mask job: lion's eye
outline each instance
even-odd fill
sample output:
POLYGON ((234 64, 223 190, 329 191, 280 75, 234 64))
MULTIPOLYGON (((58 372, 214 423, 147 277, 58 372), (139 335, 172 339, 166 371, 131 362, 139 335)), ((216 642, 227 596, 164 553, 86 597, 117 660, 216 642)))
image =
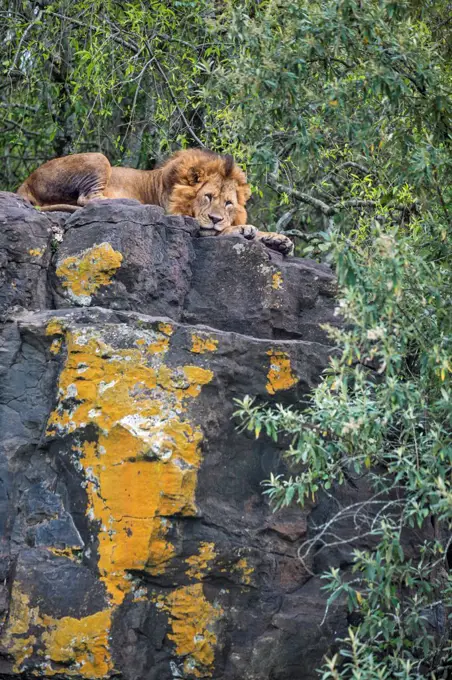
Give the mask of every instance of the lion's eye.
POLYGON ((206 195, 205 193, 205 198, 207 198, 209 202, 211 201, 213 197, 212 194, 208 193, 206 195))
POLYGON ((225 204, 226 207, 232 206, 232 204, 233 206, 232 201, 226 201, 225 204))

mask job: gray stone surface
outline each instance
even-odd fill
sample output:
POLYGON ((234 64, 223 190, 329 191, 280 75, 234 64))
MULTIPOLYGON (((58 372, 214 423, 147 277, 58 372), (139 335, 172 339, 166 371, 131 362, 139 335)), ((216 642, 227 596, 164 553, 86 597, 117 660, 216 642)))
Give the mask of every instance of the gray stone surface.
MULTIPOLYGON (((248 242, 240 237, 196 238, 199 230, 194 220, 177 216, 164 216, 162 208, 141 205, 133 201, 105 201, 91 205, 70 217, 65 224, 66 234, 56 257, 56 268, 67 259, 106 241, 125 258, 109 286, 99 286, 88 304, 117 309, 130 310, 152 315, 162 315, 193 324, 204 324, 220 329, 268 338, 313 340, 326 341, 326 335, 319 327, 320 323, 337 324, 334 308, 335 279, 328 267, 306 260, 286 258, 257 242, 248 242)), ((62 308, 78 303, 59 276, 52 277, 56 307, 62 308)))
POLYGON ((31 210, 26 201, 15 194, 0 191, 0 316, 12 307, 22 307, 26 309, 44 309, 50 306, 50 293, 47 283, 47 273, 51 256, 50 243, 52 235, 51 222, 42 214, 35 210, 31 210))
MULTIPOLYGON (((295 258, 286 259, 242 238, 198 238, 197 224, 189 218, 164 216, 160 209, 127 201, 108 201, 92 205, 71 216, 40 214, 12 194, 0 194, 0 239, 5 265, 1 294, 0 443, 1 617, 0 677, 117 678, 124 680, 157 680, 209 678, 216 680, 314 680, 323 655, 333 649, 333 639, 346 633, 348 622, 342 603, 334 604, 323 622, 326 601, 319 575, 325 563, 302 565, 296 551, 308 535, 312 512, 328 514, 329 504, 272 513, 261 486, 270 473, 284 470, 283 445, 237 430, 235 399, 251 394, 261 401, 297 404, 317 382, 332 350, 319 323, 333 322, 335 279, 327 267, 295 258), (55 226, 64 229, 63 242, 54 244, 55 226)), ((339 563, 345 556, 331 554, 331 564, 339 563)))

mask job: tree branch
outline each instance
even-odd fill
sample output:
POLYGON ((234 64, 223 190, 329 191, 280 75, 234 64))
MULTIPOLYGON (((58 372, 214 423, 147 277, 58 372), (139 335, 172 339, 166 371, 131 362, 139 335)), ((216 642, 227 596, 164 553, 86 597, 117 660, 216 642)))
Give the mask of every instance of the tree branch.
POLYGON ((148 51, 151 57, 155 58, 155 63, 156 67, 163 79, 167 87, 172 100, 176 107, 186 127, 189 131, 195 141, 203 148, 205 148, 205 144, 201 141, 191 126, 179 104, 170 84, 166 75, 158 61, 153 55, 149 45, 147 45, 148 51))
POLYGON ((319 240, 324 240, 324 232, 318 232, 306 233, 300 230, 296 229, 291 229, 283 232, 288 236, 293 236, 298 237, 308 242, 318 239, 319 240))
POLYGON ((21 37, 12 64, 8 70, 8 72, 12 72, 15 68, 18 60, 22 45, 26 37, 32 28, 40 21, 43 11, 44 10, 40 9, 37 14, 35 18, 27 27, 21 37))
MULTIPOLYGON (((79 20, 60 13, 49 10, 46 10, 46 14, 49 15, 54 16, 67 21, 71 23, 88 29, 92 28, 89 24, 79 20)), ((128 41, 110 32, 109 37, 114 41, 126 48, 136 53, 140 52, 140 49, 137 44, 128 41)))
MULTIPOLYGON (((148 42, 146 42, 146 47, 149 53, 150 57, 148 64, 154 61, 156 67, 164 81, 168 89, 170 96, 174 103, 187 129, 190 133, 195 141, 202 147, 206 147, 196 134, 179 105, 179 104, 166 75, 161 66, 153 54, 148 42)), ((135 42, 133 42, 124 39, 113 34, 110 35, 111 39, 137 54, 142 51, 135 42)), ((77 25, 88 27, 84 22, 78 20, 59 13, 58 12, 48 11, 47 14, 53 15, 77 25)), ((111 25, 113 23, 107 22, 111 25)))
POLYGON ((356 162, 350 161, 346 161, 338 166, 333 172, 337 174, 339 172, 344 169, 348 168, 352 168, 357 170, 361 172, 361 173, 365 175, 370 174, 374 174, 369 169, 362 165, 356 162))
POLYGON ((0 108, 6 109, 8 110, 12 108, 19 108, 27 111, 31 111, 35 113, 39 111, 39 107, 35 106, 31 106, 26 104, 12 103, 8 102, 0 102, 0 108))
POLYGON ((292 188, 279 182, 274 175, 269 175, 267 179, 269 186, 279 193, 284 193, 295 198, 299 201, 307 204, 319 210, 325 215, 328 216, 334 214, 333 208, 321 200, 292 188))
MULTIPOLYGON (((40 137, 40 133, 34 131, 28 130, 21 125, 21 124, 13 120, 7 119, 2 122, 6 125, 10 125, 17 128, 24 134, 27 136, 40 137)), ((6 128, 1 131, 4 132, 8 132, 12 131, 7 128, 6 128)))
MULTIPOLYGON (((339 213, 342 209, 351 207, 360 208, 373 208, 378 205, 375 201, 357 198, 353 198, 337 202, 330 205, 319 199, 290 187, 279 182, 274 175, 269 175, 267 179, 269 186, 279 193, 285 193, 290 196, 303 203, 310 205, 318 210, 327 217, 331 217, 339 213)), ((408 206, 396 205, 390 207, 395 210, 402 211, 411 209, 408 206)))

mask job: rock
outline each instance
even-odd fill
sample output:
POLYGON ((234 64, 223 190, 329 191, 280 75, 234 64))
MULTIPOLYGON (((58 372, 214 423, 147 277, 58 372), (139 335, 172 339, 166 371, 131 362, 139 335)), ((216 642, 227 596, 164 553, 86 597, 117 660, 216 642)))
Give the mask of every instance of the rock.
POLYGON ((45 215, 31 208, 25 200, 12 193, 0 192, 0 315, 4 314, 10 307, 18 306, 28 309, 44 309, 50 306, 50 292, 47 286, 47 272, 49 265, 51 252, 49 247, 52 233, 52 225, 45 215))
POLYGON ((91 205, 70 217, 65 224, 66 232, 64 240, 58 249, 53 284, 56 308, 65 308, 70 305, 99 306, 108 308, 135 311, 150 315, 162 315, 191 324, 205 324, 216 328, 265 338, 310 340, 327 342, 326 334, 318 325, 322 323, 338 324, 334 312, 335 279, 328 267, 295 258, 284 259, 258 242, 246 242, 242 237, 194 238, 200 230, 193 219, 176 216, 165 216, 161 208, 146 206, 130 201, 104 201, 91 205))
POLYGON ((160 209, 130 201, 106 201, 93 204, 70 216, 41 214, 13 194, 0 194, 1 241, 6 265, 0 299, 2 305, 0 395, 0 523, 2 542, 0 609, 3 622, 0 644, 0 677, 147 680, 211 678, 218 680, 310 680, 337 636, 344 635, 348 624, 343 604, 337 602, 324 617, 326 601, 314 556, 305 565, 297 554, 307 537, 312 509, 290 509, 273 514, 262 491, 262 481, 284 469, 281 445, 237 429, 235 400, 251 394, 259 401, 298 404, 318 381, 333 349, 319 324, 339 322, 334 315, 335 278, 327 267, 295 258, 286 259, 240 237, 198 238, 198 225, 190 218, 165 216, 160 209), (65 233, 61 243, 55 242, 55 229, 65 233))
POLYGON ((329 323, 336 326, 338 319, 334 316, 336 281, 330 269, 310 261, 284 257, 269 250, 258 242, 247 243, 236 237, 220 239, 198 239, 194 242, 196 256, 191 287, 184 306, 183 320, 190 323, 204 323, 218 328, 265 338, 310 340, 328 343, 327 335, 318 324, 329 323), (211 306, 205 296, 207 290, 215 294, 216 304, 211 306))

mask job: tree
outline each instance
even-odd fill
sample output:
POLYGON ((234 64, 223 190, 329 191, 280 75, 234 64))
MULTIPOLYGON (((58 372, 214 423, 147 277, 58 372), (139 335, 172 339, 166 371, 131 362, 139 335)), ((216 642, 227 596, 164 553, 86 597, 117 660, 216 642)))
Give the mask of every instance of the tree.
POLYGON ((53 3, 13 0, 0 9, 0 34, 2 81, 0 88, 0 156, 3 161, 0 174, 2 188, 12 190, 39 164, 52 157, 81 151, 103 151, 113 163, 149 168, 173 150, 184 146, 203 145, 203 103, 197 94, 204 77, 199 65, 205 59, 220 52, 220 47, 211 41, 206 21, 213 12, 214 2, 210 0, 191 2, 144 2, 82 1, 57 0, 53 3))
POLYGON ((344 595, 356 621, 340 651, 323 669, 323 678, 447 678, 451 672, 452 552, 452 418, 450 376, 452 370, 451 319, 451 151, 450 46, 445 37, 451 26, 440 11, 419 4, 344 0, 340 2, 301 3, 264 3, 252 13, 237 8, 231 34, 240 46, 236 72, 226 73, 237 117, 224 113, 238 141, 247 131, 248 152, 269 184, 293 212, 290 219, 299 221, 295 231, 311 242, 305 251, 326 257, 335 265, 339 283, 338 309, 347 326, 331 332, 341 353, 332 360, 307 409, 273 408, 245 399, 236 413, 256 435, 291 436, 286 458, 295 470, 290 478, 271 476, 266 491, 276 508, 307 499, 360 478, 374 490, 370 500, 342 510, 318 529, 300 556, 335 543, 335 524, 353 515, 360 535, 366 532, 375 542, 375 549, 353 552, 353 577, 333 569, 325 582, 331 601, 344 595), (403 534, 413 526, 434 525, 434 538, 418 546, 415 556, 403 554, 403 534))

